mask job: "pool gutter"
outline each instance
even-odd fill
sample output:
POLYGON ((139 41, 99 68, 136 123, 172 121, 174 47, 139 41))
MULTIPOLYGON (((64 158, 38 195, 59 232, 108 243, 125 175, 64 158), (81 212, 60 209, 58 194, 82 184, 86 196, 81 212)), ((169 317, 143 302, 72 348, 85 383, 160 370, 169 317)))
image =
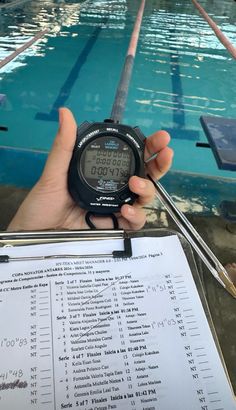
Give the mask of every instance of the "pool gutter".
MULTIPOLYGON (((163 185, 168 192, 181 207, 181 209, 186 211, 206 214, 210 212, 217 213, 217 209, 221 201, 226 200, 235 200, 236 196, 236 189, 235 178, 216 177, 202 174, 192 173, 175 170, 171 170, 163 177, 161 181, 163 185)), ((0 146, 0 186, 12 186, 16 188, 24 188, 29 189, 36 183, 40 176, 44 167, 48 155, 47 151, 28 149, 22 149, 3 146, 0 146)))

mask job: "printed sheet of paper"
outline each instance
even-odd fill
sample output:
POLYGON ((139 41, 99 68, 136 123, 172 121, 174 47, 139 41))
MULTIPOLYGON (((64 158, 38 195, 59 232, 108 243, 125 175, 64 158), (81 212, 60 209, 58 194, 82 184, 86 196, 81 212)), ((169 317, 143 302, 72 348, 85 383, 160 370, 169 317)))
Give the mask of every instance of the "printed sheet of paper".
MULTIPOLYGON (((106 258, 78 259, 72 258, 25 262, 12 262, 1 265, 0 282, 0 409, 5 410, 33 409, 52 410, 66 409, 103 410, 117 409, 125 410, 235 410, 235 402, 216 348, 185 256, 177 236, 132 239, 133 257, 124 261, 106 258)), ((57 244, 1 249, 2 254, 7 252, 9 256, 93 253, 122 248, 122 240, 97 242, 57 244)))

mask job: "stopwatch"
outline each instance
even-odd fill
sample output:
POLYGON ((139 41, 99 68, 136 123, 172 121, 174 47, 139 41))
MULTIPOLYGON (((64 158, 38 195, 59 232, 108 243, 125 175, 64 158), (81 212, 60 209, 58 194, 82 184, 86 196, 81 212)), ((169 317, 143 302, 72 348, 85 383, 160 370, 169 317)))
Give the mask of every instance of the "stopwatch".
POLYGON ((107 214, 118 212, 123 204, 132 204, 137 199, 137 195, 130 190, 128 184, 129 179, 133 174, 144 178, 144 136, 139 128, 117 123, 113 123, 110 119, 103 122, 85 122, 78 127, 76 141, 68 173, 68 188, 71 195, 75 202, 82 208, 98 214, 107 214))

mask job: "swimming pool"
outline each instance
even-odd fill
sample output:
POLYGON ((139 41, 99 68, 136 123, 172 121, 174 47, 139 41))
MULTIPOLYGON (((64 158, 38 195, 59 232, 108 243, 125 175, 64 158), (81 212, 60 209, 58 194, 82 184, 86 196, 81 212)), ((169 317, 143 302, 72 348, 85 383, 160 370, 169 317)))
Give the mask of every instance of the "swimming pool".
MULTIPOLYGON (((1 183, 28 186, 33 184, 40 172, 57 129, 57 110, 61 105, 71 108, 79 124, 83 120, 100 121, 109 116, 120 72, 126 52, 139 2, 134 0, 106 1, 40 1, 23 2, 13 9, 2 8, 0 12, 0 61, 41 30, 48 29, 48 33, 38 42, 0 70, 0 94, 6 94, 6 100, 0 107, 0 124, 9 128, 7 132, 0 131, 1 160, 0 169, 1 183), (25 160, 29 166, 25 170, 25 160), (32 172, 27 171, 32 167, 32 172)), ((220 199, 234 199, 236 195, 235 173, 218 169, 211 150, 196 147, 196 141, 207 141, 198 119, 202 115, 214 115, 235 118, 236 100, 235 86, 236 80, 235 62, 218 40, 213 32, 194 7, 191 1, 180 0, 174 5, 171 0, 147 1, 128 99, 123 121, 131 125, 139 125, 147 136, 159 128, 168 129, 172 136, 171 145, 176 153, 171 173, 163 179, 163 183, 180 202, 184 198, 201 210, 210 206, 212 210, 220 199)), ((202 1, 202 5, 232 42, 236 45, 236 6, 232 1, 202 1)))

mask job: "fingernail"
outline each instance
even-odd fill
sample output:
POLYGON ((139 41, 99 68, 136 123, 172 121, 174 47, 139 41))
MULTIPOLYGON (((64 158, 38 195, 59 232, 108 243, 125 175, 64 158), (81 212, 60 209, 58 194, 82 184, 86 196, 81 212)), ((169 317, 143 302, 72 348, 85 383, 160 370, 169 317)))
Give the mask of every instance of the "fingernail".
POLYGON ((139 183, 139 187, 142 189, 146 188, 146 182, 144 180, 140 180, 139 183))
POLYGON ((128 214, 131 216, 134 216, 135 212, 135 211, 132 206, 129 206, 128 210, 128 214))
POLYGON ((60 108, 59 110, 59 124, 61 127, 63 120, 63 112, 60 108))

